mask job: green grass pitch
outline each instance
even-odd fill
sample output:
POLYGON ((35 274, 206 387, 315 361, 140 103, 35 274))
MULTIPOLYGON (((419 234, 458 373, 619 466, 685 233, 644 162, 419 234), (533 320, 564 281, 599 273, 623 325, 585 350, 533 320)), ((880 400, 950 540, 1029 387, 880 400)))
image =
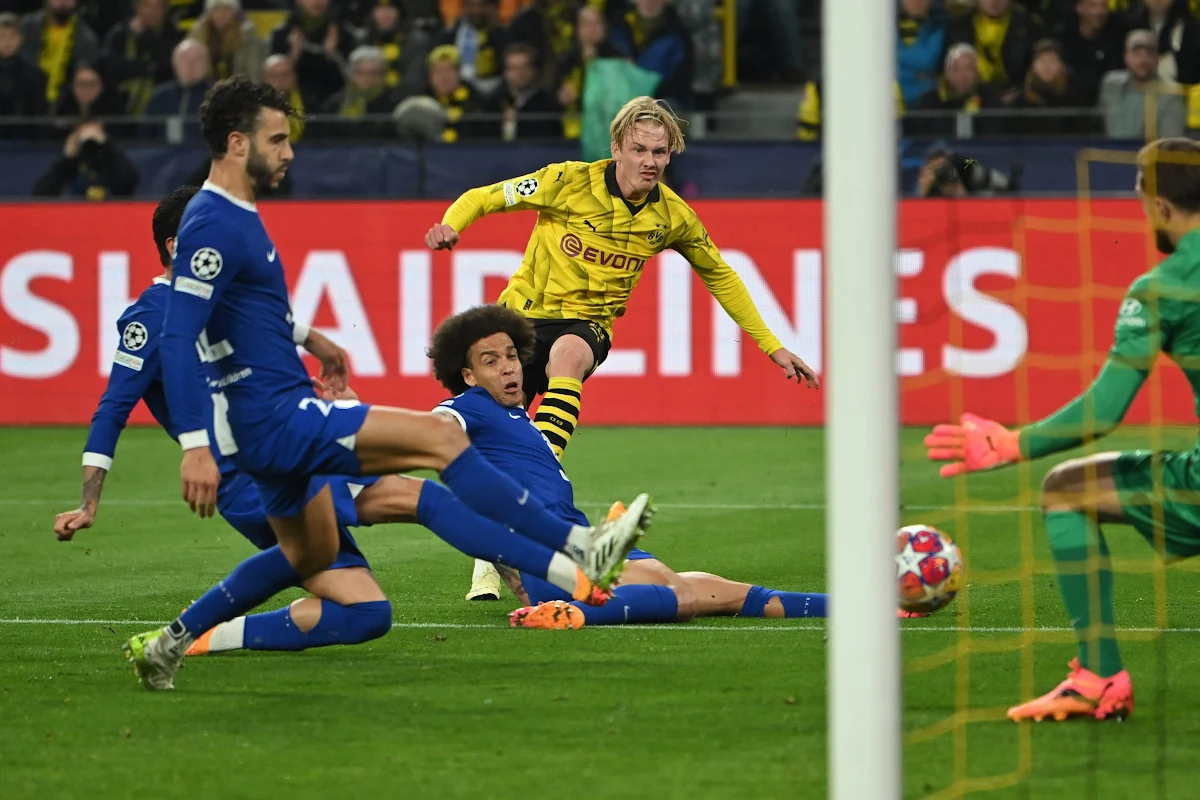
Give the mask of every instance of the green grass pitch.
MULTIPOLYGON (((87 797, 442 797, 819 798, 826 792, 825 647, 822 624, 799 620, 701 620, 688 625, 556 632, 509 630, 506 615, 514 603, 466 603, 471 563, 418 527, 361 529, 360 540, 394 606, 396 629, 371 645, 287 654, 240 653, 188 662, 173 693, 149 694, 139 688, 119 649, 126 636, 169 619, 251 551, 220 519, 197 521, 178 501, 178 451, 158 430, 126 432, 96 525, 66 545, 53 540, 51 519, 77 502, 81 429, 4 429, 0 470, 0 793, 6 800, 87 797)), ((953 782, 987 797, 1196 797, 1194 765, 1200 762, 1199 578, 1185 567, 1166 571, 1167 634, 1123 634, 1139 704, 1127 724, 1044 724, 1023 730, 999 717, 1028 690, 1046 691, 1061 679, 1073 653, 1038 517, 1024 509, 1044 465, 945 483, 919 455, 919 431, 904 432, 903 521, 937 524, 960 541, 967 562, 968 588, 951 607, 927 620, 904 621, 901 637, 905 662, 905 797, 950 796, 953 782)), ((613 499, 651 490, 661 512, 644 546, 678 569, 702 569, 780 589, 824 589, 823 435, 811 429, 583 429, 565 460, 583 508, 594 517, 613 499)), ((1118 625, 1129 630, 1154 626, 1157 604, 1150 551, 1131 530, 1112 526, 1108 538, 1118 565, 1118 625)), ((1117 444, 1140 441, 1136 430, 1117 444)))

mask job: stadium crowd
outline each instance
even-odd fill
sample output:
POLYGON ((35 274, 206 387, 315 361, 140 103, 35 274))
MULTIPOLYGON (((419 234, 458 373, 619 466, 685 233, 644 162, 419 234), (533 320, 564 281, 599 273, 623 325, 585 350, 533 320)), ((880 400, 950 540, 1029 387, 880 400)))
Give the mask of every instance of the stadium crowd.
MULTIPOLYGON (((1113 139, 1177 136, 1200 126, 1200 3, 1195 0, 953 0, 898 0, 896 103, 908 136, 946 134, 946 122, 918 112, 981 112, 1009 110, 1008 114, 981 114, 973 123, 974 134, 1102 134, 1113 139)), ((816 140, 820 131, 820 83, 808 82, 799 113, 799 139, 816 140)))
MULTIPOLYGON (((577 138, 588 63, 598 58, 632 62, 656 79, 655 93, 683 110, 711 104, 722 77, 721 35, 715 0, 271 0, 269 0, 0 0, 0 138, 45 136, 45 129, 19 125, 13 118, 53 116, 69 131, 83 118, 194 116, 209 85, 234 73, 263 79, 288 93, 306 116, 326 120, 320 124, 295 124, 293 139, 394 135, 396 125, 356 119, 365 115, 434 116, 440 120, 436 137, 448 142, 462 139, 577 138)), ((795 0, 739 0, 747 15, 762 6, 766 12, 789 11, 792 36, 777 36, 782 78, 796 82, 802 75, 795 0)), ((149 124, 121 133, 172 140, 171 129, 149 124)))

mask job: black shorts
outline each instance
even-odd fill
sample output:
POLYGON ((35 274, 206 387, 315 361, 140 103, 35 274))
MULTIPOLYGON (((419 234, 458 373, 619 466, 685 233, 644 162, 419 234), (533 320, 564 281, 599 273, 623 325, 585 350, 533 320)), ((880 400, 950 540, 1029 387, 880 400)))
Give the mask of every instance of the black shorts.
POLYGON ((586 378, 606 359, 611 347, 611 339, 601 324, 584 320, 560 320, 530 319, 536 334, 534 351, 529 361, 523 365, 524 379, 523 388, 527 405, 538 395, 543 394, 548 387, 547 367, 551 349, 555 341, 565 335, 575 335, 587 342, 593 353, 594 363, 586 378))

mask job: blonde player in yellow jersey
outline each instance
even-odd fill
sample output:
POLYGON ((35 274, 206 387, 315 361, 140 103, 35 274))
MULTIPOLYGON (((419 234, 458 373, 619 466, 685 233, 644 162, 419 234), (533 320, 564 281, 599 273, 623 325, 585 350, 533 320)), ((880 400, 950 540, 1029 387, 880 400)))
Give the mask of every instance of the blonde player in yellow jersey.
MULTIPOLYGON (((608 357, 614 321, 625 313, 626 304, 649 259, 670 248, 684 256, 728 314, 782 370, 787 379, 818 387, 817 375, 800 357, 786 349, 765 325, 741 279, 724 260, 692 208, 660 180, 673 154, 683 152, 685 144, 677 116, 650 96, 629 100, 610 124, 612 160, 554 163, 531 174, 465 192, 426 234, 424 243, 433 250, 452 249, 470 224, 489 213, 535 209, 539 214, 522 263, 497 302, 531 319, 537 335, 535 352, 525 367, 524 391, 526 405, 538 394, 545 394, 534 420, 560 458, 579 422, 583 381, 608 357)), ((470 599, 499 599, 499 578, 490 565, 477 563, 470 599)))

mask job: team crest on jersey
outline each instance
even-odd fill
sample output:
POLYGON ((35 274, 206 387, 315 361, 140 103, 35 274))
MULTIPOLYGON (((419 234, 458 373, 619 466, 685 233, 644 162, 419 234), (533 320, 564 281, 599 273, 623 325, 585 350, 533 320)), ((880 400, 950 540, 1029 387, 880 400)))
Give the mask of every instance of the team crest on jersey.
POLYGON ((537 192, 539 185, 538 179, 530 177, 522 180, 517 183, 515 187, 516 192, 523 197, 528 198, 537 192))
POLYGON ((646 238, 649 245, 657 247, 665 240, 666 234, 665 229, 657 228, 647 234, 646 238))
POLYGON ((148 332, 145 326, 141 323, 136 321, 131 321, 124 329, 122 335, 122 343, 125 349, 131 351, 136 351, 144 347, 148 340, 148 332))
POLYGON ((190 265, 192 272, 199 278, 203 280, 211 280, 218 276, 223 266, 222 256, 218 251, 212 248, 205 247, 196 251, 191 258, 190 265))

